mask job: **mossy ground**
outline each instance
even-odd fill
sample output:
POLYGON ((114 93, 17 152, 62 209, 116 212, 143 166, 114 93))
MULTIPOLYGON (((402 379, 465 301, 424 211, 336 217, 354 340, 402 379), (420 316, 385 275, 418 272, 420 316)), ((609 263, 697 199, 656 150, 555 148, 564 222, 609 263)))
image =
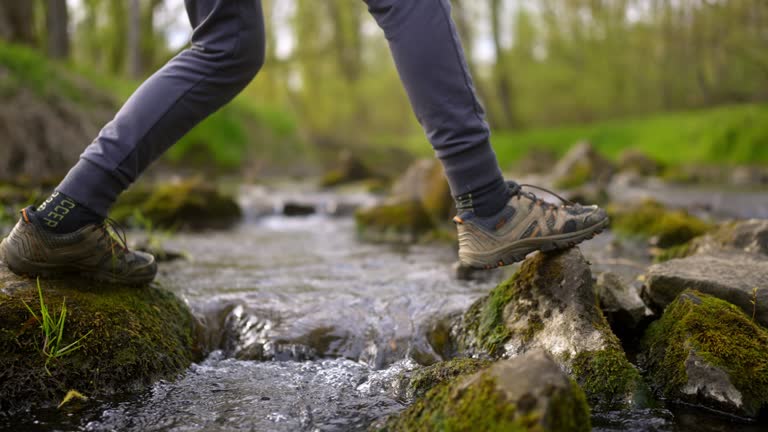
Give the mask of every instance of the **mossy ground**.
POLYGON ((661 204, 652 200, 647 200, 636 206, 622 206, 614 205, 607 208, 612 221, 611 226, 618 233, 630 236, 653 237, 658 238, 658 246, 665 248, 686 243, 693 238, 703 234, 713 228, 710 224, 695 217, 682 210, 668 210, 661 204))
POLYGON ((27 409, 32 406, 51 406, 59 403, 69 390, 76 390, 90 397, 139 390, 159 379, 171 378, 186 369, 197 356, 194 319, 185 304, 171 293, 156 287, 143 287, 103 286, 94 282, 80 281, 40 281, 48 309, 58 312, 65 298, 68 312, 64 330, 64 343, 70 343, 91 332, 81 343, 82 348, 48 364, 50 375, 45 370, 46 358, 40 351, 43 342, 40 328, 22 301, 34 308, 40 307, 35 281, 16 277, 3 268, 0 272, 0 351, 0 412, 10 412, 27 409))
POLYGON ((221 228, 230 226, 240 220, 242 214, 240 208, 233 198, 221 194, 214 185, 210 185, 199 178, 193 178, 184 181, 157 185, 137 185, 123 194, 111 211, 111 218, 123 222, 130 221, 137 211, 144 219, 150 220, 154 228, 189 228, 193 229, 210 228, 221 228))
POLYGON ((651 325, 643 338, 642 345, 647 354, 647 367, 656 389, 665 397, 674 398, 684 397, 679 390, 688 382, 685 363, 691 350, 711 364, 723 369, 729 374, 732 384, 742 393, 746 411, 755 413, 761 408, 768 405, 768 331, 757 324, 738 307, 717 298, 695 291, 688 290, 682 293, 665 311, 661 319, 651 325))

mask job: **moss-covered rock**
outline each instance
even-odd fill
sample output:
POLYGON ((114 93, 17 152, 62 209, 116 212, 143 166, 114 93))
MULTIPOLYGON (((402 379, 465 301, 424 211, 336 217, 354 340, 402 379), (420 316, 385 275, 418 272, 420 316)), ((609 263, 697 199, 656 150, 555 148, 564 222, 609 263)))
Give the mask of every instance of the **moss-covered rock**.
POLYGON ((324 174, 320 181, 321 187, 332 187, 341 185, 347 183, 364 180, 374 177, 373 173, 363 161, 348 151, 342 151, 339 155, 334 167, 324 174))
POLYGON ((598 306, 593 290, 590 267, 577 247, 567 250, 549 254, 538 254, 524 262, 518 272, 510 279, 493 289, 490 294, 474 303, 464 315, 455 330, 459 349, 470 354, 489 355, 498 358, 513 357, 535 348, 543 348, 552 353, 556 361, 582 385, 593 408, 602 409, 622 408, 633 404, 635 394, 641 386, 639 372, 628 362, 618 339, 613 333, 598 306))
POLYGON ((717 252, 737 252, 763 256, 768 256, 768 220, 762 219, 753 219, 742 221, 734 221, 723 223, 707 234, 691 241, 685 255, 702 254, 709 254, 717 252))
POLYGON ((727 301, 739 307, 763 325, 768 326, 768 261, 765 257, 742 253, 728 252, 709 254, 697 254, 681 259, 673 259, 650 267, 645 275, 642 296, 648 300, 649 305, 661 310, 671 303, 686 289, 694 289, 727 301))
POLYGON ((655 244, 663 248, 683 244, 696 237, 703 234, 712 228, 710 224, 689 214, 683 210, 668 210, 661 204, 652 200, 647 200, 633 206, 621 205, 612 205, 607 209, 612 221, 611 226, 616 232, 625 235, 652 238, 655 244))
POLYGON ((40 303, 36 281, 11 274, 3 264, 0 268, 0 412, 12 413, 34 407, 55 406, 72 389, 91 397, 141 390, 157 380, 172 378, 187 368, 198 355, 195 338, 196 324, 185 303, 169 292, 154 286, 141 288, 105 285, 81 280, 49 280, 40 282, 46 306, 54 313, 58 313, 65 301, 67 312, 63 335, 63 344, 70 344, 86 334, 79 349, 62 357, 49 361, 46 369, 46 356, 42 353, 43 337, 40 326, 26 307, 24 301, 40 316, 40 303))
POLYGON ((425 159, 414 162, 408 169, 393 185, 391 195, 384 204, 358 212, 357 222, 359 231, 364 239, 378 241, 412 242, 419 240, 455 240, 455 229, 450 224, 451 218, 455 213, 454 201, 441 164, 436 159, 425 159))
POLYGON ((226 228, 238 222, 242 216, 241 209, 234 199, 219 192, 216 187, 199 178, 194 178, 181 181, 152 185, 136 185, 123 194, 111 211, 111 218, 123 222, 143 223, 134 219, 137 213, 143 221, 149 221, 153 228, 185 228, 189 229, 226 228))
POLYGON ((529 431, 552 432, 574 432, 590 430, 589 408, 581 389, 565 375, 555 362, 545 352, 538 350, 511 360, 497 362, 489 368, 469 377, 461 377, 441 384, 433 388, 398 416, 391 419, 382 427, 375 430, 388 431, 485 431, 524 432, 529 431))
POLYGON ((621 153, 618 159, 618 170, 623 173, 629 173, 644 176, 655 176, 661 174, 665 167, 659 162, 651 158, 642 152, 635 149, 628 149, 621 153))
POLYGON ((355 214, 358 232, 361 238, 372 241, 395 242, 413 242, 437 228, 432 219, 426 212, 420 202, 416 201, 386 203, 370 208, 360 210, 355 214))
POLYGON ((589 142, 581 142, 574 146, 557 164, 553 170, 553 182, 556 187, 568 189, 578 187, 590 182, 601 184, 607 183, 614 174, 615 169, 611 162, 606 159, 599 154, 589 142))
POLYGON ((758 325, 740 309, 722 300, 699 292, 689 290, 682 293, 666 310, 661 319, 650 326, 642 342, 645 355, 645 364, 654 387, 662 396, 744 416, 757 416, 761 409, 768 409, 768 331, 758 325))
POLYGON ((442 383, 453 379, 457 377, 474 373, 491 365, 490 360, 469 358, 458 358, 447 361, 440 362, 418 370, 412 373, 408 380, 408 384, 406 392, 406 398, 411 399, 421 397, 425 395, 429 390, 442 383))

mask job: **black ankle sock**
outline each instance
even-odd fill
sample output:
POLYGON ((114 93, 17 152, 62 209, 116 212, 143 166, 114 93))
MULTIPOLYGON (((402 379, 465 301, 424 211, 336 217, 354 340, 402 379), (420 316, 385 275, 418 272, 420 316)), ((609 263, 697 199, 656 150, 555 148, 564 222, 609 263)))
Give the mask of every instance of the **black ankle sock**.
POLYGON ((513 192, 508 183, 500 178, 489 184, 476 189, 470 193, 456 197, 457 207, 460 213, 463 210, 471 210, 477 215, 483 217, 491 216, 502 210, 512 196, 513 192))
POLYGON ((64 234, 76 231, 87 225, 102 222, 104 218, 87 208, 81 205, 71 198, 59 192, 54 192, 50 197, 33 212, 31 216, 35 218, 41 225, 49 231, 59 234, 64 234))

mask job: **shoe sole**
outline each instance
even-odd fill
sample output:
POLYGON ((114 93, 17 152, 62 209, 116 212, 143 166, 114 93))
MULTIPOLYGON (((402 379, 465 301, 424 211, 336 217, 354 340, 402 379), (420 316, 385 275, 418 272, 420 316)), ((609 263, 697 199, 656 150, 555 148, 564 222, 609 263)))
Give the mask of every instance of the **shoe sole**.
POLYGON ((552 236, 529 238, 516 241, 499 249, 484 253, 464 253, 460 258, 461 263, 476 269, 483 269, 487 270, 509 265, 522 261, 531 253, 537 251, 548 252, 570 248, 582 242, 593 238, 604 230, 609 225, 609 219, 607 218, 602 221, 580 231, 552 236))
POLYGON ((18 275, 34 278, 50 279, 62 276, 78 276, 82 278, 104 283, 129 285, 133 286, 146 285, 154 280, 154 276, 150 279, 146 276, 127 277, 85 268, 74 267, 70 265, 65 265, 42 263, 30 261, 16 254, 11 250, 6 250, 3 246, 3 242, 0 242, 0 258, 12 272, 18 275))

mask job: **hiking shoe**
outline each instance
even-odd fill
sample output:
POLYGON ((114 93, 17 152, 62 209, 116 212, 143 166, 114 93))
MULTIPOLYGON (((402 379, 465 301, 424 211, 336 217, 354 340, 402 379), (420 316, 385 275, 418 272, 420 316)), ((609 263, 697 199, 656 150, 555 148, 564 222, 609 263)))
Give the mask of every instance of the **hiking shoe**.
POLYGON ((490 217, 480 217, 471 212, 466 212, 454 218, 458 230, 460 263, 473 268, 489 269, 507 265, 523 260, 530 253, 536 251, 546 252, 571 247, 600 233, 608 225, 609 220, 604 210, 596 206, 583 206, 568 201, 545 189, 529 185, 510 185, 518 190, 499 213, 490 217), (521 186, 542 190, 558 198, 564 203, 560 206, 543 201, 530 192, 520 191, 521 186))
POLYGON ((64 274, 77 274, 86 278, 104 282, 136 285, 147 284, 155 278, 157 271, 157 265, 152 255, 127 249, 124 232, 110 219, 101 224, 90 224, 75 232, 61 235, 48 232, 34 216, 34 207, 29 207, 21 211, 21 218, 9 236, 0 243, 0 259, 16 274, 38 277, 49 277, 64 274))

